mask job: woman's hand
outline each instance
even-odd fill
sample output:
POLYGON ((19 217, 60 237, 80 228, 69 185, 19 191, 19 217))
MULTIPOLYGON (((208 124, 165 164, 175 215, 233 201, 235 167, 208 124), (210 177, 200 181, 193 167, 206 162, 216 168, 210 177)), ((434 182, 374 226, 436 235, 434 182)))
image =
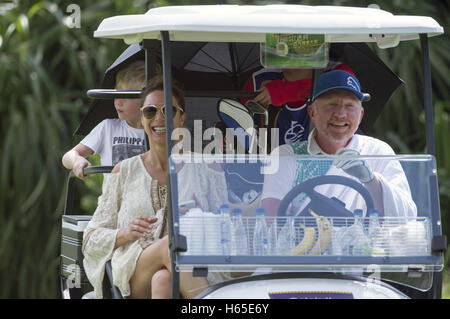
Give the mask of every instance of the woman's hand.
POLYGON ((152 217, 144 215, 141 215, 132 221, 128 226, 123 228, 118 231, 116 238, 116 243, 114 249, 127 243, 133 241, 137 240, 141 238, 150 233, 152 229, 152 225, 158 220, 156 217, 152 217))

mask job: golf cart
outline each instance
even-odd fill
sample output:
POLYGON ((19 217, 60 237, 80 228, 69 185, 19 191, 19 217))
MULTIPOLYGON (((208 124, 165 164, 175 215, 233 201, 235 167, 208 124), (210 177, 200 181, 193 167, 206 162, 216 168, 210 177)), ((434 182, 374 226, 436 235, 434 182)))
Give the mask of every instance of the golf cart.
MULTIPOLYGON (((95 37, 123 39, 129 45, 139 44, 144 53, 149 78, 155 72, 154 62, 160 59, 164 76, 167 138, 169 165, 168 188, 168 219, 169 249, 172 262, 172 297, 179 298, 180 272, 193 272, 195 276, 206 276, 211 284, 196 297, 203 298, 441 298, 443 255, 447 240, 442 236, 436 165, 434 155, 433 114, 428 46, 428 37, 444 33, 442 28, 430 17, 397 16, 379 9, 323 6, 281 5, 248 6, 226 5, 155 7, 142 15, 117 16, 105 19, 94 33, 95 37), (423 55, 428 154, 384 156, 308 156, 277 154, 275 147, 268 148, 267 127, 254 127, 252 120, 256 114, 268 116, 256 106, 242 105, 238 99, 255 97, 254 93, 242 92, 240 88, 253 72, 264 67, 309 67, 314 69, 313 82, 321 72, 333 46, 342 45, 363 50, 362 43, 375 43, 382 49, 398 46, 399 42, 420 39, 423 55), (188 114, 211 116, 206 123, 219 120, 235 134, 222 148, 209 143, 219 133, 208 134, 191 123, 195 147, 192 153, 173 154, 171 92, 172 75, 186 87, 188 114), (394 203, 385 207, 385 216, 373 218, 374 200, 363 185, 357 180, 337 169, 332 165, 339 159, 354 161, 363 160, 376 165, 400 167, 405 181, 401 192, 387 182, 384 200, 394 203), (262 186, 266 178, 283 180, 282 169, 286 163, 314 171, 310 178, 286 192, 277 212, 260 212, 262 186), (210 183, 198 184, 180 174, 180 167, 196 172, 207 169, 210 163, 221 164, 226 187, 222 198, 215 196, 210 183), (191 207, 187 213, 181 214, 180 206, 186 205, 186 190, 195 189, 212 204, 204 212, 202 207, 191 207), (304 36, 319 37, 319 46, 312 51, 291 53, 290 38, 300 41, 304 36), (227 66, 230 72, 222 72, 200 65, 202 55, 227 66), (259 239, 262 219, 268 228, 263 247, 259 248, 259 239), (286 215, 286 210, 296 207, 293 215, 286 215), (257 61, 251 60, 255 46, 257 61), (346 193, 345 200, 340 196, 342 188, 346 193), (271 43, 273 37, 281 41, 271 43), (242 180, 247 182, 242 191, 242 180), (182 60, 191 51, 195 53, 182 60)), ((73 178, 69 177, 67 203, 63 218, 61 254, 61 287, 64 297, 81 297, 90 286, 82 267, 81 241, 83 230, 91 216, 75 215, 71 212, 73 178)), ((372 72, 352 65, 365 91, 371 94, 371 100, 365 104, 368 113, 381 110, 391 93, 402 82, 394 77, 393 90, 383 93, 370 89, 375 81, 387 86, 389 80, 375 79, 372 72)), ((87 91, 89 96, 96 99, 137 98, 140 92, 99 89, 87 91)), ((120 291, 113 284, 111 265, 106 264, 104 297, 121 298, 120 291)), ((85 170, 85 174, 111 171, 108 167, 85 170)), ((374 117, 367 116, 364 124, 369 126, 374 117)), ((354 51, 344 49, 342 58, 354 51)))

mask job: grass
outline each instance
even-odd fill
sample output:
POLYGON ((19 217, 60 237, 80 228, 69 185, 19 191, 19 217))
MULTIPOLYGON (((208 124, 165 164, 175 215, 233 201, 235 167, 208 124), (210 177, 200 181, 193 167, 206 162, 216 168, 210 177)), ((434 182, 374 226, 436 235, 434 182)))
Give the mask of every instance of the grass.
POLYGON ((443 278, 442 299, 450 299, 450 271, 448 270, 446 271, 444 271, 443 278))

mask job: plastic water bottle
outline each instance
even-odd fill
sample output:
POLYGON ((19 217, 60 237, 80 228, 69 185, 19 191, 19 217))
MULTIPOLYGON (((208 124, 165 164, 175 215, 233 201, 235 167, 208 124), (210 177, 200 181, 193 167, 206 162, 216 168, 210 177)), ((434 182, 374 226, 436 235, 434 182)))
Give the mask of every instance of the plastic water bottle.
MULTIPOLYGON (((366 235, 364 230, 363 217, 363 211, 360 209, 356 209, 354 212, 354 224, 347 229, 350 234, 351 242, 348 250, 351 255, 356 256, 360 256, 367 255, 369 243, 368 244, 368 239, 366 235)), ((351 268, 342 273, 347 273, 355 275, 362 275, 363 271, 363 266, 354 265, 356 266, 351 268)))
POLYGON ((363 210, 361 209, 356 209, 355 208, 354 213, 355 224, 360 223, 362 222, 363 214, 363 210))
POLYGON ((294 214, 292 213, 290 214, 289 214, 284 225, 280 231, 278 238, 277 247, 277 251, 279 255, 283 255, 290 254, 290 252, 294 249, 295 245, 295 235, 294 218, 294 214))
POLYGON ((366 255, 367 253, 367 248, 369 245, 368 239, 366 235, 364 230, 363 217, 363 211, 360 209, 355 209, 354 214, 355 222, 353 227, 354 229, 354 239, 352 251, 352 255, 360 256, 362 255, 366 255))
POLYGON ((256 220, 254 229, 253 244, 253 254, 257 256, 264 256, 268 255, 269 244, 268 235, 268 231, 265 219, 264 209, 259 207, 256 211, 256 220))
POLYGON ((242 220, 242 212, 240 208, 236 208, 232 210, 232 215, 231 219, 232 223, 232 239, 231 243, 232 243, 231 247, 232 247, 231 251, 232 255, 248 255, 247 233, 242 220))
POLYGON ((231 231, 231 226, 230 209, 228 205, 224 204, 219 208, 220 214, 220 222, 221 240, 222 254, 225 255, 231 255, 231 240, 232 236, 231 231))
POLYGON ((276 217, 271 220, 270 219, 270 223, 267 223, 268 233, 268 238, 269 244, 268 251, 268 255, 274 256, 278 254, 277 243, 278 243, 277 238, 278 229, 277 228, 277 221, 276 217))
POLYGON ((372 250, 372 255, 378 255, 383 253, 382 236, 382 230, 379 221, 378 211, 376 209, 372 209, 368 211, 369 217, 368 235, 369 237, 370 243, 372 250))

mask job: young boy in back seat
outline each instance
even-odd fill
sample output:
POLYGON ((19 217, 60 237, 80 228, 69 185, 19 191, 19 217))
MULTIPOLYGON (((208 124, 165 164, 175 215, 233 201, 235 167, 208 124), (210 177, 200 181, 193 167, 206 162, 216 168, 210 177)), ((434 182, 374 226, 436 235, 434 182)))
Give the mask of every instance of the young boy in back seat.
MULTIPOLYGON (((96 126, 79 144, 74 147, 63 156, 62 161, 63 165, 68 169, 72 169, 76 177, 84 179, 83 168, 90 166, 91 164, 85 157, 94 154, 99 154, 102 166, 113 166, 123 160, 145 152, 147 149, 145 133, 141 123, 140 99, 114 99, 114 105, 118 115, 118 119, 105 119, 96 126)), ((141 90, 145 84, 145 65, 144 61, 134 61, 125 68, 117 73, 115 89, 119 90, 141 90)), ((106 183, 108 174, 104 174, 103 187, 106 183)))

